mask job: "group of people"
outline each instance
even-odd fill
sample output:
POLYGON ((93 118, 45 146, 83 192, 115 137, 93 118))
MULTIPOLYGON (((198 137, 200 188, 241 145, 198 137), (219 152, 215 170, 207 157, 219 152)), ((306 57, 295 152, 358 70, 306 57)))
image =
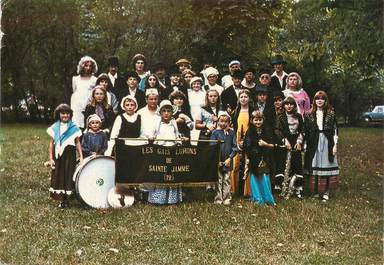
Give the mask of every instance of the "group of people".
MULTIPOLYGON (((232 60, 228 66, 229 73, 221 77, 219 72, 212 64, 205 64, 200 72, 193 71, 189 59, 180 58, 170 70, 162 64, 158 64, 149 71, 145 55, 137 54, 132 58, 132 69, 123 76, 118 72, 119 63, 117 57, 109 58, 107 71, 96 76, 98 69, 96 61, 87 55, 80 59, 77 69, 78 75, 73 77, 73 92, 70 105, 60 104, 55 111, 55 122, 47 131, 51 137, 49 155, 52 174, 50 191, 52 197, 60 202, 59 207, 68 207, 68 199, 74 188, 72 177, 75 170, 77 149, 81 163, 84 157, 96 154, 114 155, 114 146, 116 138, 132 138, 153 139, 158 145, 171 146, 177 144, 220 145, 220 161, 218 167, 218 182, 216 187, 206 187, 216 191, 214 203, 229 205, 233 195, 248 197, 259 204, 275 204, 274 195, 281 194, 287 198, 292 195, 302 199, 304 188, 308 186, 311 193, 325 202, 329 199, 330 191, 338 186, 339 170, 336 156, 337 152, 338 133, 335 113, 325 91, 317 91, 312 101, 302 86, 304 82, 296 71, 288 74, 284 71, 285 60, 278 54, 271 62, 274 72, 267 68, 257 72, 252 68, 243 69, 239 60, 232 60)), ((182 202, 183 196, 182 188, 156 188, 147 190, 148 202, 156 204, 172 204, 182 202)), ((131 141, 130 144, 144 144, 139 141, 131 141)))

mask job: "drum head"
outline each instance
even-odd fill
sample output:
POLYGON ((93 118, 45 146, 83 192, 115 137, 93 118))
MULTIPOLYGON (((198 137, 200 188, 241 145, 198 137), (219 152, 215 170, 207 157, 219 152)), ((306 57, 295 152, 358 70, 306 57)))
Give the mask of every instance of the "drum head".
POLYGON ((110 206, 108 202, 108 193, 115 185, 115 161, 112 157, 104 156, 96 156, 85 159, 83 164, 79 166, 76 176, 76 192, 80 200, 87 205, 93 208, 109 208, 110 206))
POLYGON ((116 192, 116 188, 114 187, 109 191, 108 196, 108 202, 112 208, 120 208, 132 206, 134 202, 134 197, 132 193, 132 195, 119 193, 116 192))

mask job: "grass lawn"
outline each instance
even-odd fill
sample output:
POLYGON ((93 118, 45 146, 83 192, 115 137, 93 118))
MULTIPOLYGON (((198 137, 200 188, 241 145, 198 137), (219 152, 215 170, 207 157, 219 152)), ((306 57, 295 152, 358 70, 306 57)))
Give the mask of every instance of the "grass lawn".
POLYGON ((277 200, 277 207, 262 207, 241 199, 235 199, 233 205, 228 207, 212 204, 213 195, 197 189, 189 192, 189 199, 180 205, 162 207, 139 203, 128 209, 103 211, 84 208, 74 200, 70 209, 59 210, 55 202, 49 199, 49 171, 42 166, 48 155, 48 136, 45 132, 46 127, 38 125, 7 125, 1 128, 0 203, 0 263, 11 264, 383 264, 383 157, 384 130, 380 128, 344 128, 340 129, 339 160, 342 170, 340 187, 326 204, 312 198, 284 200, 277 200))

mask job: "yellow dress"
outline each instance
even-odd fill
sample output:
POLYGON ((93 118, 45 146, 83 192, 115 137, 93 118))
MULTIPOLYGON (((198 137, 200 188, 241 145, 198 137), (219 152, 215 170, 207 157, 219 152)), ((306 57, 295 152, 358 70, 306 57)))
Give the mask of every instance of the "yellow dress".
MULTIPOLYGON (((248 110, 244 111, 240 111, 237 121, 237 129, 236 133, 237 145, 239 145, 239 142, 243 136, 243 140, 245 135, 249 127, 249 115, 248 110)), ((243 178, 243 176, 239 176, 240 172, 240 159, 239 155, 234 156, 233 169, 231 173, 231 193, 233 193, 237 194, 239 191, 239 177, 243 178)), ((244 184, 244 196, 250 196, 250 184, 249 179, 248 177, 244 184)))

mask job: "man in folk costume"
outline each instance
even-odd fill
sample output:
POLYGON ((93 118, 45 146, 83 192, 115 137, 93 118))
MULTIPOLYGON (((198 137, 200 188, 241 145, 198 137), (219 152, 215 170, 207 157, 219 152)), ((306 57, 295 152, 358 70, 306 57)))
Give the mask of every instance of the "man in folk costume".
POLYGON ((241 70, 241 65, 239 61, 238 60, 234 60, 229 63, 229 74, 222 77, 221 82, 221 83, 224 88, 225 89, 229 87, 234 84, 233 83, 232 76, 235 71, 237 70, 241 70))
POLYGON ((160 85, 163 89, 169 89, 171 86, 171 82, 169 76, 167 75, 167 71, 166 66, 162 63, 156 63, 153 69, 153 73, 158 77, 160 85))
POLYGON ((153 136, 153 127, 159 118, 159 115, 157 115, 158 105, 159 95, 157 89, 147 89, 146 92, 145 98, 147 105, 142 108, 138 110, 137 114, 141 115, 142 120, 141 127, 141 137, 144 137, 149 138, 153 136))
POLYGON ((270 86, 271 86, 273 90, 277 90, 281 91, 285 89, 286 85, 286 80, 288 76, 288 75, 284 70, 284 66, 286 62, 281 55, 277 55, 272 59, 271 63, 275 70, 271 77, 271 82, 270 86))
MULTIPOLYGON (((143 91, 141 91, 138 87, 139 84, 141 79, 135 71, 129 71, 126 75, 125 79, 124 77, 126 83, 125 84, 124 89, 120 91, 120 93, 116 95, 118 99, 119 103, 125 96, 129 95, 134 96, 136 100, 138 105, 138 109, 144 107, 146 103, 145 99, 145 95, 143 91)), ((120 110, 121 114, 123 111, 121 108, 120 110)))
POLYGON ((229 74, 226 75, 222 77, 221 82, 221 84, 224 88, 225 89, 233 85, 233 81, 232 79, 233 73, 237 70, 241 70, 241 65, 239 61, 238 60, 234 60, 229 63, 229 74))
POLYGON ((223 91, 221 95, 222 107, 222 109, 225 109, 230 114, 234 111, 237 105, 239 92, 244 88, 241 84, 241 82, 244 76, 241 70, 235 70, 232 75, 233 85, 230 86, 223 91))
POLYGON ((115 94, 116 95, 125 89, 125 84, 124 79, 120 73, 118 72, 119 66, 119 62, 117 57, 109 57, 108 60, 108 69, 107 74, 112 85, 111 92, 115 94))
POLYGON ((255 78, 255 73, 256 73, 255 69, 251 68, 249 68, 244 71, 244 78, 241 83, 243 87, 245 87, 249 89, 251 92, 256 87, 255 78))
POLYGON ((180 59, 175 63, 178 67, 180 74, 182 74, 184 70, 189 69, 189 70, 192 69, 191 64, 191 63, 188 59, 182 58, 180 59))

